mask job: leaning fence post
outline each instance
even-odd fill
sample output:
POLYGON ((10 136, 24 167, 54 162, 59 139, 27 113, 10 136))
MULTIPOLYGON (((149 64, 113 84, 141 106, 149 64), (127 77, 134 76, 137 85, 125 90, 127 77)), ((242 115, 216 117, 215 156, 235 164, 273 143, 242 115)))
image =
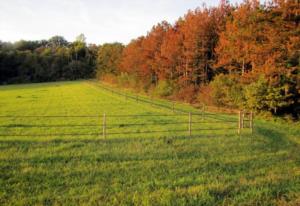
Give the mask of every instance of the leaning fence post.
POLYGON ((189 113, 189 136, 191 136, 192 130, 192 115, 190 111, 189 113))
POLYGON ((104 112, 103 117, 103 138, 106 139, 106 115, 104 112))

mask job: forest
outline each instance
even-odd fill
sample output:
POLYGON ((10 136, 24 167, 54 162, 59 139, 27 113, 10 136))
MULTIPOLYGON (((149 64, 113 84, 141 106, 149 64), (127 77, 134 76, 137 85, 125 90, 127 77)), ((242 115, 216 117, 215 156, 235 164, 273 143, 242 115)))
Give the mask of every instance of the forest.
POLYGON ((120 43, 108 43, 101 45, 86 44, 84 35, 79 35, 74 42, 69 42, 60 36, 54 36, 48 40, 36 41, 0 42, 0 84, 32 82, 39 82, 82 79, 96 78, 141 92, 165 98, 192 103, 198 103, 236 109, 248 109, 270 115, 286 116, 296 119, 300 117, 300 11, 299 0, 273 0, 263 3, 257 0, 245 0, 242 4, 232 5, 228 1, 222 0, 218 6, 214 7, 203 6, 189 11, 172 24, 164 21, 156 25, 145 35, 132 40, 127 46, 120 43))
POLYGON ((63 36, 52 36, 49 40, 31 41, 20 40, 14 43, 0 41, 0 70, 1 74, 0 79, 0 83, 4 84, 17 83, 42 82, 46 82, 64 80, 71 80, 89 78, 93 77, 95 65, 95 59, 97 51, 97 45, 87 45, 85 41, 85 36, 81 33, 74 42, 68 42, 63 36))

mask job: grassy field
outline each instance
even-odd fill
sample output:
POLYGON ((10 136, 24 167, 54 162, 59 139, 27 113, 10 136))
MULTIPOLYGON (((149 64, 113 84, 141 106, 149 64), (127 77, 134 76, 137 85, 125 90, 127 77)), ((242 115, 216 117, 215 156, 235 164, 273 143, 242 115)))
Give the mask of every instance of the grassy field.
MULTIPOLYGON (((300 205, 300 125, 293 125, 256 120, 253 136, 248 129, 243 130, 242 135, 237 135, 237 116, 221 115, 193 116, 192 137, 188 133, 188 115, 175 113, 170 110, 134 101, 102 89, 96 83, 83 81, 73 82, 1 86, 0 93, 0 205, 300 205), (105 112, 107 121, 107 138, 102 137, 102 117, 105 112), (157 133, 146 133, 151 130, 157 133)), ((200 112, 183 104, 184 109, 194 112, 200 112)), ((162 100, 161 104, 169 104, 162 100)))

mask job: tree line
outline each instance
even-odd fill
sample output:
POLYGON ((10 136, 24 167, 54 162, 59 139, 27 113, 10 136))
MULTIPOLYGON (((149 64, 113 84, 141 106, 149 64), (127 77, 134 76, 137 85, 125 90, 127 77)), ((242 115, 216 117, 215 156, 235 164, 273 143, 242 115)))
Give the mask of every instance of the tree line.
POLYGON ((263 4, 256 0, 247 0, 238 5, 234 6, 223 0, 217 7, 203 7, 189 11, 172 25, 164 21, 154 26, 148 34, 133 40, 122 49, 118 44, 110 45, 105 47, 113 47, 101 52, 99 60, 104 66, 98 67, 97 73, 103 79, 112 80, 122 86, 126 85, 150 93, 165 97, 179 99, 190 102, 199 102, 218 106, 234 108, 244 108, 277 115, 290 114, 295 117, 299 117, 300 109, 300 78, 299 74, 300 62, 300 2, 293 0, 273 0, 263 4))
POLYGON ((271 0, 263 4, 256 0, 246 0, 238 5, 233 6, 225 0, 221 0, 220 4, 215 7, 200 7, 194 10, 190 10, 173 24, 164 21, 156 25, 144 36, 139 37, 133 40, 127 45, 119 43, 104 44, 99 46, 86 44, 82 35, 76 41, 69 43, 61 37, 53 37, 47 41, 29 42, 20 41, 13 44, 5 43, 0 43, 0 59, 1 83, 47 81, 96 77, 105 81, 110 81, 118 84, 123 87, 127 86, 152 95, 168 98, 232 108, 244 108, 276 115, 283 115, 287 114, 299 119, 300 109, 300 25, 300 8, 298 0, 271 0))
POLYGON ((0 42, 0 83, 4 84, 15 83, 38 82, 65 80, 72 80, 93 77, 95 72, 97 47, 94 45, 87 45, 85 41, 85 36, 81 33, 74 42, 69 42, 61 36, 54 36, 48 40, 34 41, 28 41, 22 40, 14 43, 4 42, 0 42))

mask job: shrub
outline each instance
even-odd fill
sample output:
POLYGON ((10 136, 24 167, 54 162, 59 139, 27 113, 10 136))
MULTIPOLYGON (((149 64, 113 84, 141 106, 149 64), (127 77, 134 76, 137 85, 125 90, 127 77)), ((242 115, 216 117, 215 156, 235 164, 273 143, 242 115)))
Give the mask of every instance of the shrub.
POLYGON ((166 97, 172 95, 174 88, 173 90, 173 86, 169 81, 163 80, 161 80, 155 88, 153 92, 154 94, 155 95, 161 97, 166 97))
POLYGON ((251 109, 258 110, 272 111, 275 114, 277 114, 277 110, 281 108, 285 107, 289 105, 288 101, 286 101, 289 96, 285 94, 285 90, 283 86, 275 86, 269 85, 267 81, 264 77, 265 76, 261 76, 257 81, 251 84, 246 87, 245 92, 246 106, 251 109))
POLYGON ((216 76, 212 82, 210 83, 212 100, 215 105, 219 106, 238 107, 242 105, 244 101, 243 87, 242 86, 239 82, 237 77, 233 75, 227 75, 221 74, 217 76, 216 76))
POLYGON ((130 75, 126 73, 122 73, 116 77, 118 78, 117 81, 119 86, 125 87, 129 87, 133 88, 137 87, 138 83, 138 78, 134 75, 130 75))
POLYGON ((116 84, 118 81, 118 77, 112 74, 103 74, 102 76, 101 74, 100 80, 111 84, 116 84))
POLYGON ((175 95, 177 99, 182 100, 185 102, 192 103, 194 103, 197 99, 197 94, 198 88, 196 86, 192 85, 187 85, 189 86, 186 86, 182 88, 180 88, 180 90, 175 94, 177 95, 175 95))
POLYGON ((204 85, 206 86, 201 86, 200 89, 198 97, 198 102, 199 102, 206 105, 213 105, 212 93, 212 89, 210 85, 204 85))
POLYGON ((267 81, 262 77, 260 77, 257 81, 247 86, 246 85, 245 94, 246 106, 251 109, 258 110, 263 110, 267 108, 265 95, 267 94, 268 88, 267 81))

